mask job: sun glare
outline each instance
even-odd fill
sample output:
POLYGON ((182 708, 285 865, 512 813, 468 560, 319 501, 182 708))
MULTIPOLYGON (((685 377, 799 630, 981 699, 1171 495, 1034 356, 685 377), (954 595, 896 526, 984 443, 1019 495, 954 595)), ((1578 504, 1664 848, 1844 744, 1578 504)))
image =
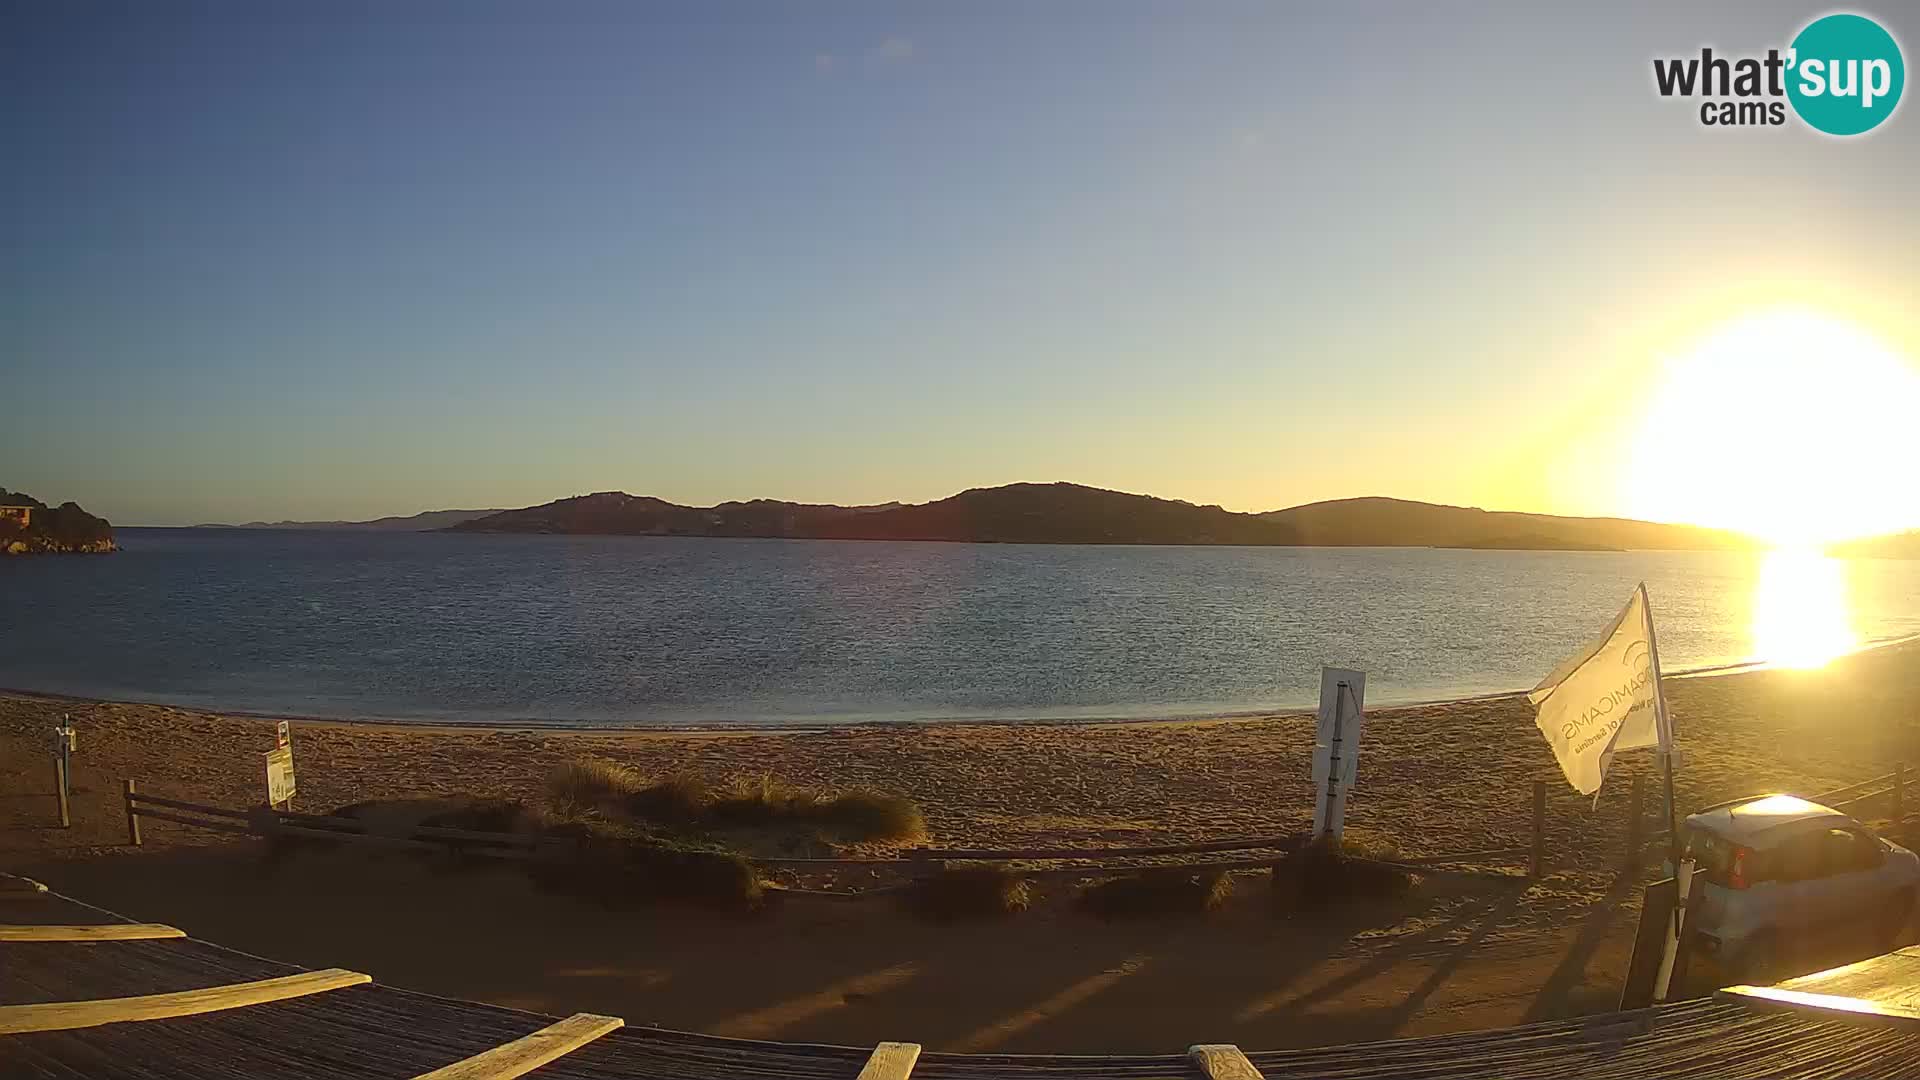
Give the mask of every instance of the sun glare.
POLYGON ((1859 638, 1852 625, 1844 563, 1811 550, 1782 549, 1766 553, 1756 580, 1752 613, 1753 655, 1778 667, 1817 668, 1859 646, 1859 638))
POLYGON ((1920 526, 1920 487, 1907 476, 1916 458, 1912 428, 1920 412, 1920 370, 1885 343, 1855 325, 1814 311, 1791 309, 1764 312, 1724 324, 1668 365, 1630 452, 1627 499, 1633 516, 1740 530, 1784 546, 1804 546, 1920 526))

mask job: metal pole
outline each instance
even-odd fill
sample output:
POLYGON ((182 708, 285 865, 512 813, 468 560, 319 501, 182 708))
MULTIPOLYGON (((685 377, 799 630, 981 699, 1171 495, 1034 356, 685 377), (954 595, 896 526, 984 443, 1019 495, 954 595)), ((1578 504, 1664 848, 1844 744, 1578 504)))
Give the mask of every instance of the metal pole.
POLYGON ((1673 779, 1672 726, 1665 699, 1657 639, 1650 599, 1643 581, 1639 586, 1648 641, 1655 693, 1654 697, 1665 791, 1666 813, 1669 829, 1669 852, 1676 884, 1676 896, 1671 918, 1670 949, 1664 950, 1660 969, 1656 977, 1655 996, 1656 1001, 1669 1000, 1675 975, 1684 971, 1684 911, 1689 899, 1692 868, 1683 864, 1681 838, 1677 825, 1677 810, 1673 779))
POLYGON ((1346 682, 1338 682, 1336 686, 1335 713, 1329 751, 1327 795, 1324 819, 1325 833, 1335 833, 1335 810, 1337 803, 1338 772, 1343 725, 1343 696, 1348 690, 1346 682))
MULTIPOLYGON (((1669 854, 1675 874, 1680 872, 1681 839, 1677 826, 1677 813, 1673 781, 1672 743, 1672 727, 1665 700, 1656 630, 1644 582, 1640 586, 1645 626, 1647 632, 1655 693, 1656 722, 1661 736, 1660 757, 1663 769, 1667 821, 1669 826, 1669 854)), ((1677 937, 1681 926, 1680 906, 1676 904, 1673 916, 1674 929, 1677 937)))

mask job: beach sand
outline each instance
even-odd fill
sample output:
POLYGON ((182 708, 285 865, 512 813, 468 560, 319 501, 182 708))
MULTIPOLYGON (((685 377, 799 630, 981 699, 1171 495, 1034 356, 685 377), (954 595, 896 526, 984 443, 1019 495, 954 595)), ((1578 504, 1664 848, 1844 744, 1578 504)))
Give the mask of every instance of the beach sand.
MULTIPOLYGON (((1529 885, 1433 881, 1412 900, 1311 919, 1274 917, 1254 876, 1225 910, 1204 918, 1105 923, 1071 910, 1059 895, 1004 923, 942 927, 913 920, 886 901, 793 900, 756 916, 723 916, 670 907, 618 913, 536 891, 511 872, 440 873, 411 860, 317 854, 269 866, 254 842, 148 820, 144 849, 126 847, 121 779, 157 795, 238 808, 263 799, 262 752, 273 745, 273 722, 155 706, 0 695, 0 865, 139 919, 171 922, 207 939, 305 965, 354 967, 396 985, 552 1012, 587 1009, 716 1034, 863 1043, 893 1037, 944 1049, 1096 1052, 1177 1050, 1194 1041, 1232 1041, 1261 1049, 1484 1027, 1613 1007, 1626 963, 1639 887, 1652 871, 1621 872, 1630 773, 1646 774, 1649 829, 1660 807, 1650 752, 1627 753, 1597 805, 1565 787, 1521 697, 1371 711, 1349 827, 1393 839, 1409 856, 1527 844, 1532 780, 1549 780, 1549 877, 1529 885), (55 829, 48 730, 64 712, 79 732, 72 829, 55 829)), ((552 764, 583 752, 618 759, 648 773, 773 774, 792 782, 896 791, 920 801, 935 843, 951 846, 1108 846, 1290 832, 1309 822, 1311 718, 1295 715, 1165 723, 883 725, 805 733, 573 732, 296 722, 300 808, 313 812, 364 799, 426 793, 534 796, 552 764)), ((1678 778, 1680 808, 1775 789, 1810 795, 1920 760, 1920 644, 1850 656, 1819 671, 1761 671, 1667 682, 1684 763, 1678 778)), ((856 890, 875 878, 844 873, 803 883, 856 890)))

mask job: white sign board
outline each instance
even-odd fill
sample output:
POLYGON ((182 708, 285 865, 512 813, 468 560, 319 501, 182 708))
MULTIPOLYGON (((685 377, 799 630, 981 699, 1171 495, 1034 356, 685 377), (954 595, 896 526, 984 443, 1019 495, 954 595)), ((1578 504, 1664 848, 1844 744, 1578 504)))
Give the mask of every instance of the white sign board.
POLYGON ((1342 835, 1347 799, 1357 776, 1357 764, 1364 720, 1365 672, 1323 667, 1313 769, 1316 793, 1312 834, 1315 838, 1328 831, 1337 839, 1342 835))
POLYGON ((294 797, 296 790, 292 752, 290 747, 280 747, 265 754, 268 800, 269 804, 277 807, 285 804, 294 797))
POLYGON ((276 734, 276 747, 290 747, 290 726, 288 721, 282 720, 277 723, 276 734))

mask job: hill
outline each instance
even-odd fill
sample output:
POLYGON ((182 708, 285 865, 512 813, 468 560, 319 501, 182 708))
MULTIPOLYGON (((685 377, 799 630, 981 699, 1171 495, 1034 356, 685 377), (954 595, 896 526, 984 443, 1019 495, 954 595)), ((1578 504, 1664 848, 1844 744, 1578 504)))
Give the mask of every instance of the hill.
POLYGON ((1263 517, 1295 528, 1302 544, 1317 546, 1409 546, 1581 550, 1661 549, 1672 550, 1738 549, 1759 546, 1752 538, 1726 531, 1617 518, 1586 518, 1485 510, 1380 497, 1369 497, 1318 502, 1267 513, 1263 517))
POLYGON ((615 491, 585 495, 457 523, 448 531, 536 533, 870 539, 1024 543, 1299 546, 1420 546, 1551 550, 1698 549, 1752 547, 1753 541, 1734 533, 1621 519, 1573 518, 1480 510, 1382 498, 1340 500, 1257 514, 1065 483, 1021 483, 971 490, 934 502, 853 507, 760 500, 695 507, 615 491))
POLYGON ((500 509, 480 509, 476 510, 450 509, 423 512, 408 516, 391 516, 361 521, 288 521, 271 522, 257 521, 239 525, 210 524, 198 526, 204 528, 227 528, 305 530, 437 531, 469 520, 499 513, 500 509))
POLYGON ((1834 545, 1830 550, 1830 554, 1845 557, 1893 559, 1920 559, 1920 529, 1906 532, 1862 539, 1834 545))
POLYGON ((582 496, 457 524, 448 531, 567 533, 981 542, 988 543, 1159 544, 1291 544, 1291 528, 1224 509, 1063 483, 1041 484, 1024 483, 969 491, 920 505, 886 504, 850 507, 758 500, 695 508, 614 491, 582 496))
POLYGON ((10 555, 52 553, 103 553, 117 550, 111 526, 107 520, 90 514, 72 501, 52 508, 28 495, 0 488, 0 507, 10 508, 0 514, 0 554, 10 555))

